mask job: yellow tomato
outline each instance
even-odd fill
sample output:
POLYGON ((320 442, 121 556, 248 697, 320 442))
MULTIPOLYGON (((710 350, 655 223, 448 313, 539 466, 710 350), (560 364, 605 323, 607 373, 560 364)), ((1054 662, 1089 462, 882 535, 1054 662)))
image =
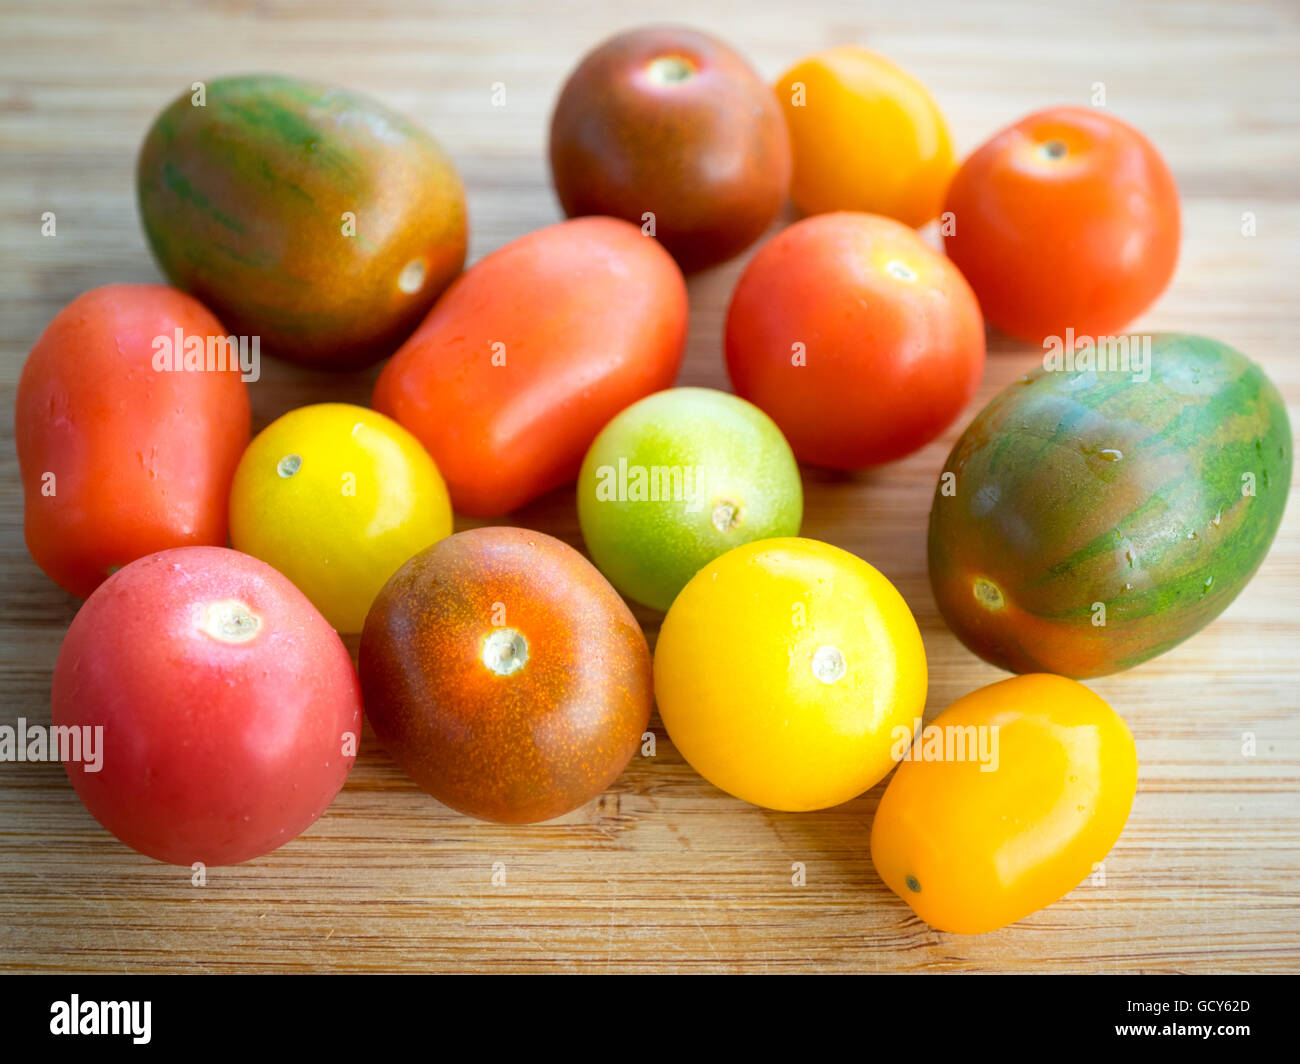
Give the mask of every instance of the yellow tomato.
POLYGON ((847 210, 887 215, 916 228, 937 216, 955 167, 946 122, 925 86, 885 58, 859 46, 842 46, 802 59, 781 78, 775 88, 786 115, 793 148, 792 200, 805 214, 847 210))
POLYGON ((283 415, 255 437, 241 459, 232 484, 230 515, 231 545, 278 568, 308 597, 335 628, 346 633, 360 632, 372 601, 388 579, 409 557, 452 532, 452 515, 447 490, 436 465, 417 439, 394 421, 372 410, 347 404, 327 403, 300 408, 283 415))
POLYGON ((1077 886, 1110 851, 1124 827, 1136 792, 1137 764, 1134 741, 1124 722, 1103 699, 1076 681, 1049 674, 1027 674, 989 685, 959 699, 927 726, 883 794, 871 832, 871 857, 883 881, 932 927, 971 935, 1000 928, 1056 901, 1077 886))
POLYGON ((711 783, 741 799, 777 810, 800 811, 829 807, 851 799, 882 779, 894 764, 895 729, 909 729, 924 707, 927 678, 924 648, 915 620, 900 594, 882 574, 858 557, 823 542, 802 538, 776 538, 744 545, 725 553, 697 573, 676 598, 664 620, 655 653, 654 678, 658 710, 671 739, 688 762, 711 783))

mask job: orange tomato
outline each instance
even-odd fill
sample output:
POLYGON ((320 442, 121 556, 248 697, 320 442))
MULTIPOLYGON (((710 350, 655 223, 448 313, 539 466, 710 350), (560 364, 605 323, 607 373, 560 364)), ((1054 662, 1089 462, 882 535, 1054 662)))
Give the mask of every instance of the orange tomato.
POLYGON ((968 158, 953 179, 943 209, 953 214, 951 233, 945 233, 948 254, 971 282, 987 320, 1009 334, 1035 343, 1073 329, 1077 336, 1109 335, 1119 331, 1160 296, 1173 274, 1180 242, 1180 208, 1175 180, 1158 152, 1140 132, 1104 112, 1074 107, 1057 107, 1034 113, 995 135, 968 158))
POLYGON ((982 933, 1007 925, 1063 897, 1091 872, 1113 847, 1128 817, 1136 790, 1137 762, 1134 742, 1126 725, 1104 700, 1078 682, 1050 674, 1028 674, 989 685, 959 699, 924 729, 882 796, 871 832, 871 857, 882 880, 928 923, 940 930, 965 934, 982 933))
POLYGON ((779 80, 775 89, 784 109, 793 147, 792 199, 804 214, 851 210, 887 215, 917 228, 936 216, 955 165, 945 120, 925 86, 880 55, 858 46, 841 46, 804 58, 779 80))

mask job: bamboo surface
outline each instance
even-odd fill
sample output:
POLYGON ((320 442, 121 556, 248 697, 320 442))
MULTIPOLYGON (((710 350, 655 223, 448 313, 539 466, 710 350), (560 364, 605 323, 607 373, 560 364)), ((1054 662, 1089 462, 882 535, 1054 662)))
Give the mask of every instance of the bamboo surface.
MULTIPOLYGON (((0 764, 0 971, 738 971, 748 972, 1300 971, 1300 514, 1293 498, 1278 538, 1257 577, 1218 622, 1179 648, 1128 673, 1091 682, 1131 724, 1141 760, 1139 792, 1125 833, 1105 863, 1105 877, 1011 927, 975 938, 938 933, 919 921, 873 872, 866 845, 882 786, 829 812, 783 815, 748 806, 710 787, 680 759, 656 718, 657 756, 635 759, 608 794, 559 821, 520 829, 470 821, 425 796, 387 759, 368 727, 354 772, 328 813, 300 839, 249 865, 210 870, 205 887, 116 843, 84 810, 58 764, 0 764), (1242 756, 1244 734, 1256 736, 1256 755, 1242 756)), ((47 580, 26 554, 13 434, 13 392, 25 354, 50 318, 78 292, 108 282, 158 280, 135 213, 133 156, 154 113, 195 80, 258 70, 331 80, 374 95, 430 128, 456 161, 468 188, 472 259, 560 217, 544 157, 549 111, 569 67, 607 34, 647 18, 633 3, 326 2, 181 4, 2 1, 0 5, 0 498, 0 723, 48 723, 51 668, 77 603, 47 580), (42 212, 57 212, 57 238, 41 237, 42 212), (505 107, 492 106, 494 84, 505 83, 505 107)), ((1086 4, 921 2, 663 3, 652 17, 693 24, 729 40, 771 79, 805 52, 854 41, 886 53, 932 87, 963 155, 1001 126, 1052 102, 1087 104, 1100 81, 1110 110, 1147 132, 1169 161, 1183 193, 1184 241, 1178 272, 1166 295, 1133 327, 1210 334, 1252 355, 1277 382, 1299 424, 1300 232, 1300 8, 1293 3, 1111 0, 1086 4), (1257 235, 1241 235, 1243 212, 1255 214, 1257 235)), ((807 470, 804 533, 853 550, 881 569, 907 597, 922 629, 932 672, 928 715, 1002 674, 965 651, 938 617, 925 576, 924 528, 935 477, 958 432, 996 391, 1037 363, 1041 352, 992 333, 987 371, 975 402, 942 439, 896 465, 852 477, 807 470)), ((723 313, 744 258, 690 280, 692 319, 682 383, 726 387, 720 349, 723 313)), ((374 374, 319 375, 269 362, 253 391, 255 430, 294 406, 330 398, 366 403, 374 374)), ((580 545, 572 490, 559 490, 510 518, 580 545)), ((638 610, 652 641, 660 615, 638 610)))

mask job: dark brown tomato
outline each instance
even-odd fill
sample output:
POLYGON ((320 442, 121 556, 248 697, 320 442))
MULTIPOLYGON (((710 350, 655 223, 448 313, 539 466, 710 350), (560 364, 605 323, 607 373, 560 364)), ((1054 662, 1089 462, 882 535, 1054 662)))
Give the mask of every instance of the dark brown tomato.
POLYGON ((647 213, 654 214, 654 233, 685 270, 697 270, 729 259, 755 241, 770 225, 785 202, 792 170, 789 134, 775 93, 733 49, 706 34, 680 27, 647 27, 619 34, 587 54, 562 89, 552 120, 550 148, 552 170, 558 195, 567 215, 612 215, 644 227, 647 213))
POLYGON ((572 547, 546 534, 517 528, 493 527, 465 531, 440 541, 409 560, 382 589, 366 620, 358 658, 366 712, 387 751, 421 788, 451 808, 483 820, 526 824, 561 816, 599 795, 616 779, 635 752, 648 723, 652 702, 651 661, 645 637, 625 603, 592 565, 572 547))

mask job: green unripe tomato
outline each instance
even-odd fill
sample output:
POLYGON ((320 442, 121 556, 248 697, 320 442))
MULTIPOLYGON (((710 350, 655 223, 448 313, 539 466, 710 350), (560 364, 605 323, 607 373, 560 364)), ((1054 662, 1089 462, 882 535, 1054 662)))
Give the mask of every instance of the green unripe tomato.
POLYGON ((682 387, 656 393, 631 405, 607 424, 589 448, 579 476, 577 495, 580 524, 589 553, 599 569, 622 594, 644 605, 665 611, 695 572, 723 553, 754 540, 798 535, 802 516, 802 485, 793 452, 774 422, 754 405, 731 394, 706 388, 682 387))

